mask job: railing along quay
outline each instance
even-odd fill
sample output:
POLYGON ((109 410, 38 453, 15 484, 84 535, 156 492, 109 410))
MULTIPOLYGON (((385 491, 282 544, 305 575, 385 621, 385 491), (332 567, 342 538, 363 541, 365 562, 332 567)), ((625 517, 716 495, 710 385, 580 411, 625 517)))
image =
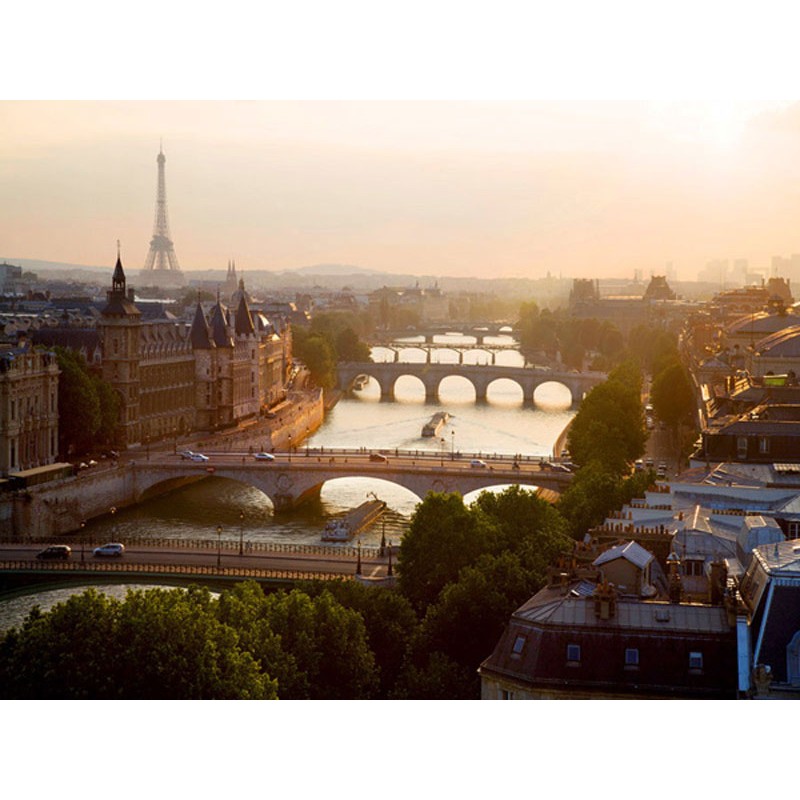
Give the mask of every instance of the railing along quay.
POLYGON ((70 561, 60 562, 25 561, 0 561, 0 572, 18 572, 22 571, 68 573, 117 573, 151 575, 177 575, 244 578, 254 578, 284 580, 318 580, 353 579, 354 573, 345 573, 266 569, 248 567, 199 565, 144 564, 125 562, 70 561))

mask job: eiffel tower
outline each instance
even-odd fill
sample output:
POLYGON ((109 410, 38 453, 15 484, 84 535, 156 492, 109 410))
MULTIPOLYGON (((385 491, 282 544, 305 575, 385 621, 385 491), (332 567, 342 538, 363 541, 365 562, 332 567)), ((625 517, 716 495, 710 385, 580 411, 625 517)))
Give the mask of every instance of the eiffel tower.
POLYGON ((140 279, 149 285, 166 286, 184 285, 185 277, 181 271, 170 235, 167 214, 166 192, 165 185, 165 157, 161 146, 157 159, 158 169, 158 178, 155 223, 149 251, 140 279))

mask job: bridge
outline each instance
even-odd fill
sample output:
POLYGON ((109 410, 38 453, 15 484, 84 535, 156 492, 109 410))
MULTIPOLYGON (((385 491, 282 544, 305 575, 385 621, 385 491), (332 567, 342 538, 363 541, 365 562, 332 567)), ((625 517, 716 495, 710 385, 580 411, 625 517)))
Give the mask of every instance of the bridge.
POLYGON ((512 456, 484 456, 480 459, 486 466, 474 466, 473 462, 478 456, 417 451, 387 450, 383 461, 374 461, 367 450, 307 450, 295 453, 276 454, 274 461, 257 461, 247 454, 209 453, 210 461, 197 463, 173 457, 133 463, 131 481, 135 502, 146 498, 156 486, 184 484, 187 479, 199 479, 211 475, 235 480, 258 488, 270 499, 276 511, 290 510, 310 499, 318 497, 326 481, 344 477, 375 477, 405 487, 422 500, 429 491, 467 493, 500 485, 513 484, 561 491, 569 485, 572 475, 568 472, 554 471, 541 464, 539 459, 516 459, 512 456))
POLYGON ((432 363, 431 357, 432 353, 444 350, 448 350, 457 354, 459 364, 463 363, 464 353, 473 351, 482 352, 491 357, 491 363, 495 364, 496 354, 505 351, 519 352, 519 344, 458 344, 438 343, 430 344, 415 342, 391 341, 372 345, 374 347, 380 347, 393 352, 393 363, 400 363, 400 352, 407 350, 418 350, 426 354, 426 363, 432 363))
POLYGON ((374 344, 379 344, 383 341, 389 341, 422 336, 428 344, 434 343, 435 337, 450 334, 474 337, 477 344, 482 344, 486 337, 495 337, 503 335, 515 336, 517 332, 514 323, 492 322, 449 322, 451 323, 431 324, 404 330, 394 330, 376 331, 374 344))
POLYGON ((573 406, 577 406, 590 389, 606 380, 607 374, 598 372, 574 372, 525 367, 511 367, 496 365, 475 365, 432 363, 363 362, 341 362, 338 368, 339 387, 346 391, 351 389, 360 376, 373 377, 379 383, 382 399, 394 399, 394 388, 399 377, 409 375, 419 378, 424 385, 426 400, 435 401, 438 396, 439 385, 444 378, 452 376, 466 377, 474 386, 477 402, 486 401, 488 386, 500 378, 511 379, 521 387, 525 401, 532 402, 535 391, 542 384, 552 382, 560 383, 570 391, 573 406))

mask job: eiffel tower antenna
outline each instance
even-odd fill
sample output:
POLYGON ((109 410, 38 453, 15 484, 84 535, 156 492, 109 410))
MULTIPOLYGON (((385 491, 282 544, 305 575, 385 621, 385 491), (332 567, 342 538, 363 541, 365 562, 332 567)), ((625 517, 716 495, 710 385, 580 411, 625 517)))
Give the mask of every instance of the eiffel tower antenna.
POLYGON ((152 278, 159 277, 166 278, 169 283, 183 282, 183 278, 170 235, 168 222, 165 181, 165 163, 166 159, 163 152, 163 143, 160 143, 160 151, 157 158, 158 170, 157 196, 154 229, 149 251, 144 266, 144 271, 150 273, 152 278))

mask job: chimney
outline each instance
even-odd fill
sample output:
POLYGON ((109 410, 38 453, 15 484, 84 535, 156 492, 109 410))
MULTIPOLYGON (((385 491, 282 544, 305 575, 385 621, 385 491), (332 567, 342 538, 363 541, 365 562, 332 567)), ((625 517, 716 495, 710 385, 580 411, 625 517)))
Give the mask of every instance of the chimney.
POLYGON ((604 620, 609 620, 615 616, 616 608, 616 590, 613 584, 604 581, 597 585, 593 594, 596 619, 604 620))
POLYGON ((668 586, 668 591, 670 602, 675 603, 680 603, 682 591, 680 572, 679 574, 680 559, 674 550, 667 557, 666 563, 669 569, 668 586))

